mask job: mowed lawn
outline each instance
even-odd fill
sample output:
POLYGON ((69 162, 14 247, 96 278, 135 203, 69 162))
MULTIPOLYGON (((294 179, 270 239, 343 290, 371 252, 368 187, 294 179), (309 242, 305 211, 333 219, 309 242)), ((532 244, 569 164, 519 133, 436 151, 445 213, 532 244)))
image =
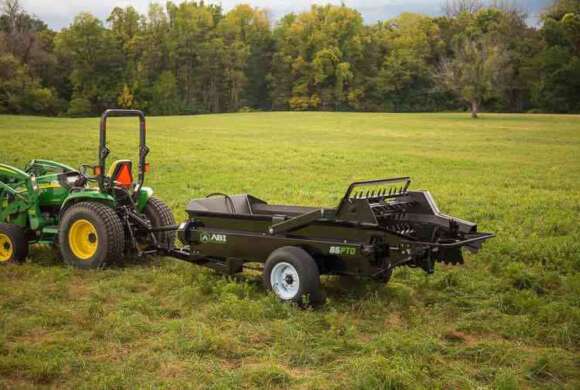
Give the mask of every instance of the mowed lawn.
MULTIPOLYGON (((250 271, 229 279, 204 268, 166 258, 87 272, 65 267, 49 248, 35 248, 25 265, 0 267, 0 388, 41 386, 73 388, 359 388, 363 389, 580 388, 580 116, 485 114, 477 121, 464 114, 255 113, 216 115, 148 118, 151 172, 146 181, 173 209, 178 220, 184 219, 187 200, 213 192, 248 193, 275 203, 335 206, 352 180, 409 175, 413 178, 413 188, 430 189, 443 212, 477 222, 481 230, 498 234, 477 255, 467 255, 464 267, 439 266, 431 277, 416 269, 399 268, 388 285, 335 277, 322 280, 329 297, 325 308, 306 311, 280 303, 264 291, 258 273, 250 271)), ((21 167, 32 158, 51 159, 74 165, 96 162, 99 119, 61 119, 34 117, 0 116, 0 161, 21 167)), ((109 143, 115 157, 136 157, 137 123, 131 119, 112 119, 109 143)))

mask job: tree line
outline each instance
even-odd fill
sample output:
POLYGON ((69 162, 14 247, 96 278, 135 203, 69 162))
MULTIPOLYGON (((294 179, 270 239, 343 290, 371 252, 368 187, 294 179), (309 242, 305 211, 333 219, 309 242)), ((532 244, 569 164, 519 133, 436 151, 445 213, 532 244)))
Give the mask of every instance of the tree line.
POLYGON ((474 117, 482 107, 489 111, 526 112, 580 112, 580 3, 576 0, 558 0, 543 11, 539 27, 528 26, 525 13, 505 2, 482 3, 478 0, 456 0, 446 3, 446 15, 438 17, 409 13, 370 25, 365 24, 359 12, 345 6, 313 5, 309 11, 286 15, 274 24, 265 10, 242 4, 227 12, 217 5, 191 1, 150 5, 147 14, 141 14, 132 7, 114 8, 105 22, 88 13, 79 14, 69 26, 59 31, 50 30, 45 23, 22 8, 17 0, 3 0, 0 21, 0 113, 12 113, 81 116, 97 114, 109 107, 138 108, 155 115, 230 112, 250 110, 386 111, 393 112, 432 111, 469 109, 474 117))

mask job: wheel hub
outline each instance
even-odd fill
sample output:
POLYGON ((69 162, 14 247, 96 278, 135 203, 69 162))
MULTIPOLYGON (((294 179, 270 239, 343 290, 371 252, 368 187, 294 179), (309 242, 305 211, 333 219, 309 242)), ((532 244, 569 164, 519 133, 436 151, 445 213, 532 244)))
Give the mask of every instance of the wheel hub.
POLYGON ((12 243, 10 239, 7 235, 3 234, 0 234, 0 262, 6 261, 10 260, 13 254, 13 248, 12 243))
POLYGON ((284 282, 285 280, 286 285, 290 285, 289 286, 293 284, 294 283, 294 279, 293 279, 292 275, 288 274, 285 277, 284 282))
POLYGON ((300 286, 300 281, 297 270, 292 264, 285 262, 277 263, 272 270, 270 276, 270 280, 273 291, 283 300, 289 300, 294 298, 298 293, 300 286))
POLYGON ((89 221, 85 219, 80 219, 74 222, 69 231, 69 247, 76 258, 83 260, 88 260, 94 256, 98 248, 98 235, 95 226, 89 221))

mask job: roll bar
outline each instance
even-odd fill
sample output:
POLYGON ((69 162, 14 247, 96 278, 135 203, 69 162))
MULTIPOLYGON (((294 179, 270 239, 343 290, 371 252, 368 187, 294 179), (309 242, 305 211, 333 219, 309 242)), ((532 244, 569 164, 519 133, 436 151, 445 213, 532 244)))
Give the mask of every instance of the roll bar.
POLYGON ((108 109, 102 114, 100 124, 100 133, 98 159, 97 172, 97 179, 100 191, 105 192, 110 192, 113 187, 113 183, 109 183, 108 189, 105 182, 105 170, 106 160, 110 152, 106 142, 107 130, 107 118, 112 117, 138 116, 140 124, 139 130, 140 134, 139 156, 138 173, 138 180, 137 187, 133 195, 136 196, 140 191, 143 185, 146 167, 146 158, 150 150, 146 144, 146 129, 145 116, 143 112, 139 110, 127 109, 108 109))

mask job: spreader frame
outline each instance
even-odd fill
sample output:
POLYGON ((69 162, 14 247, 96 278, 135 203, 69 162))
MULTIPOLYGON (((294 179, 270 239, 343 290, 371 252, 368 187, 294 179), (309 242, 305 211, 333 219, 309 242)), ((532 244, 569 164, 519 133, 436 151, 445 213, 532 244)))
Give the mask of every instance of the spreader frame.
POLYGON ((253 262, 264 263, 272 252, 283 247, 298 247, 303 249, 315 259, 321 274, 339 274, 372 277, 390 272, 396 267, 404 265, 421 268, 431 274, 434 270, 434 265, 436 261, 454 264, 464 263, 461 249, 478 250, 482 242, 494 236, 492 233, 478 233, 474 223, 451 217, 441 213, 429 193, 425 191, 409 191, 411 180, 408 176, 399 178, 359 181, 350 184, 337 208, 311 208, 298 206, 272 205, 250 195, 239 195, 211 194, 211 197, 193 200, 186 208, 190 218, 178 228, 178 237, 184 247, 172 255, 199 264, 214 266, 220 263, 226 271, 239 272, 243 264, 253 262), (232 268, 226 265, 232 261, 241 266, 232 268))

